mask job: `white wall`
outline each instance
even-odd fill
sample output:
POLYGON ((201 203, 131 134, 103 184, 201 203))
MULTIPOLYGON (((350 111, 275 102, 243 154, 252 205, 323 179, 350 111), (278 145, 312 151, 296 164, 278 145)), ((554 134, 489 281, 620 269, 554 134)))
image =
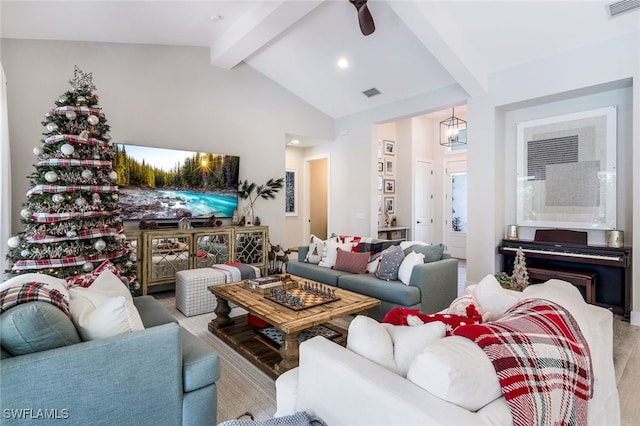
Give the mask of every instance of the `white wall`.
MULTIPOLYGON (((42 138, 42 121, 46 113, 55 107, 54 101, 68 89, 75 65, 92 74, 102 106, 111 127, 111 135, 114 142, 203 151, 210 151, 240 156, 240 177, 261 184, 271 177, 283 177, 285 168, 285 133, 310 134, 333 141, 333 120, 251 68, 242 64, 229 71, 209 65, 209 49, 203 48, 70 42, 55 42, 2 39, 1 58, 7 78, 8 107, 10 127, 13 186, 13 228, 19 229, 19 210, 29 186, 26 176, 33 172, 34 157, 32 151, 42 138)), ((284 199, 281 191, 275 200, 257 200, 256 213, 270 229, 272 242, 283 242, 285 234, 284 199)))

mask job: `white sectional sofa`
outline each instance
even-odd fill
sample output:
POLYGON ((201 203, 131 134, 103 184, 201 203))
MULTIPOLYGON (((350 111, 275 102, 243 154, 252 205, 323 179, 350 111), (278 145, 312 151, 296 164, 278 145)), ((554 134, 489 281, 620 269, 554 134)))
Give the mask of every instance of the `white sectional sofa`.
MULTIPOLYGON (((300 366, 277 378, 277 417, 302 411, 319 417, 332 426, 383 425, 449 425, 453 426, 476 425, 512 425, 512 417, 510 408, 501 393, 478 409, 464 408, 481 398, 487 383, 473 383, 474 371, 468 370, 480 362, 489 361, 484 352, 472 356, 485 356, 484 360, 458 354, 450 357, 450 363, 458 362, 459 368, 444 365, 449 361, 441 360, 421 367, 444 372, 437 386, 440 396, 435 395, 400 374, 348 349, 317 336, 300 345, 300 366), (455 391, 457 385, 459 392, 455 395, 444 395, 443 386, 455 391)), ((527 287, 519 298, 546 299, 561 305, 574 317, 590 348, 594 379, 593 396, 588 405, 588 425, 620 425, 620 410, 613 363, 612 346, 613 334, 612 313, 606 309, 586 304, 576 289, 565 281, 551 280, 545 283, 527 287)), ((443 348, 460 336, 438 339, 438 345, 443 348)), ((428 351, 428 346, 415 357, 416 361, 428 351)), ((494 296, 491 301, 497 305, 500 298, 494 296)), ((503 301, 513 297, 511 292, 503 301)))

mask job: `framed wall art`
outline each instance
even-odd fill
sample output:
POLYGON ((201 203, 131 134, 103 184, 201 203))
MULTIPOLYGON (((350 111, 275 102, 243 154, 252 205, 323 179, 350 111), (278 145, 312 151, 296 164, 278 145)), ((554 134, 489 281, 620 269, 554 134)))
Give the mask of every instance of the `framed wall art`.
POLYGON ((297 216, 297 171, 294 169, 286 169, 285 174, 285 216, 297 216))
POLYGON ((386 158, 384 164, 384 174, 387 175, 394 175, 394 169, 395 171, 394 164, 394 159, 392 158, 386 158))
POLYGON ((616 106, 602 108, 518 123, 517 129, 517 223, 522 226, 613 230, 616 226, 616 106))
POLYGON ((395 210, 394 205, 394 197, 385 197, 384 200, 385 211, 390 214, 393 214, 395 210))
POLYGON ((384 189, 383 193, 387 193, 391 194, 395 193, 395 179, 384 179, 384 184, 383 182, 384 189))
POLYGON ((389 155, 391 156, 395 155, 395 142, 391 140, 383 140, 383 152, 385 155, 389 155))

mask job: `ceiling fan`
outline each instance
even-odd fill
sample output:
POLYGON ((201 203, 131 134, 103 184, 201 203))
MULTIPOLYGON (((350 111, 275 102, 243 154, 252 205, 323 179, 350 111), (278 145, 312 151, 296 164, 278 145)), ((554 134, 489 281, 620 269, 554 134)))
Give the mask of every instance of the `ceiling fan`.
POLYGON ((350 3, 354 5, 357 10, 359 24, 362 34, 366 36, 372 34, 375 30, 375 25, 371 14, 367 6, 367 0, 349 0, 350 3))

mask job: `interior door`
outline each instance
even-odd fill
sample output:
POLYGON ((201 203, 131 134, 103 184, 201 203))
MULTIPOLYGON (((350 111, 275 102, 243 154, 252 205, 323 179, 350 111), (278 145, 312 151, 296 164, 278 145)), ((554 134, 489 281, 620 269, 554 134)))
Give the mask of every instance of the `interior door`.
POLYGON ((432 163, 421 160, 417 160, 416 164, 414 188, 414 217, 413 238, 414 240, 432 243, 433 209, 433 168, 432 163))
POLYGON ((467 178, 466 161, 447 161, 446 166, 444 217, 444 241, 447 248, 447 252, 453 257, 460 259, 466 259, 467 231, 467 178))
POLYGON ((326 158, 321 159, 308 161, 309 169, 309 233, 325 240, 327 239, 328 216, 328 162, 326 158))

